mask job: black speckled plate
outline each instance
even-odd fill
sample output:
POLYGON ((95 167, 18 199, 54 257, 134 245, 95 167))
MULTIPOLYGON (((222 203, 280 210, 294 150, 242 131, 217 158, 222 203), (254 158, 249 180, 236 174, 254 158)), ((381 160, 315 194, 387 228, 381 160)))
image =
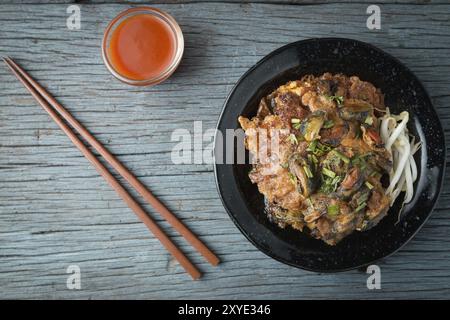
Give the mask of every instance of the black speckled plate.
MULTIPOLYGON (((363 80, 371 82, 385 94, 385 102, 394 114, 405 110, 410 113, 409 129, 422 143, 422 147, 416 155, 416 159, 419 169, 419 177, 415 184, 415 194, 413 200, 407 205, 398 224, 399 203, 395 204, 390 210, 388 215, 375 227, 365 232, 355 232, 335 246, 330 246, 303 233, 290 228, 282 229, 269 221, 264 212, 263 197, 247 177, 250 165, 215 164, 215 171, 217 186, 224 205, 231 218, 243 234, 260 250, 271 257, 289 265, 317 272, 336 272, 362 267, 393 253, 410 240, 421 227, 430 215, 436 202, 443 182, 445 159, 445 144, 443 131, 430 99, 421 83, 412 72, 394 57, 369 44, 349 39, 331 38, 324 38, 301 41, 289 44, 269 54, 243 75, 231 92, 226 101, 218 123, 218 130, 225 133, 225 129, 239 129, 237 119, 240 114, 249 117, 254 116, 261 98, 288 81, 298 79, 307 74, 319 75, 327 72, 358 76, 363 80)), ((216 138, 216 152, 219 146, 216 138)))

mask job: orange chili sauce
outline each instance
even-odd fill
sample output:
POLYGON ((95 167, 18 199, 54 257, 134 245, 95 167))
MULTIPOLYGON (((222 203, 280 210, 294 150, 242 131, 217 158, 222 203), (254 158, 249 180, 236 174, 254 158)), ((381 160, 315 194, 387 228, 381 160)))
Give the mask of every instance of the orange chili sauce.
POLYGON ((108 57, 113 68, 121 75, 127 78, 135 80, 144 80, 158 76, 168 68, 173 60, 175 53, 175 37, 169 25, 159 18, 149 14, 137 14, 123 20, 112 33, 109 44, 108 51, 108 57))

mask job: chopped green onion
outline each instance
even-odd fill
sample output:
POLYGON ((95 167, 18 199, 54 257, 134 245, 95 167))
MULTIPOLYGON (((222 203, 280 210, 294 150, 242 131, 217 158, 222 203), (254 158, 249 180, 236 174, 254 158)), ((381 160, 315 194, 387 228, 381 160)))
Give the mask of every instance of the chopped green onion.
POLYGON ((301 120, 297 118, 292 118, 291 121, 292 124, 297 124, 301 122, 301 120))
POLYGON ((324 144, 318 143, 318 146, 316 147, 320 148, 318 149, 324 152, 327 152, 331 150, 332 148, 329 146, 324 144))
POLYGON ((297 184, 297 177, 293 174, 289 172, 288 174, 291 181, 292 182, 295 184, 297 184))
POLYGON ((334 96, 326 96, 329 100, 334 101, 336 101, 339 107, 340 106, 343 104, 344 98, 343 96, 338 96, 332 95, 334 96))
POLYGON ((331 147, 321 143, 316 140, 314 140, 306 149, 306 151, 309 151, 313 153, 317 156, 320 157, 324 155, 324 154, 332 149, 331 147))
POLYGON ((350 163, 350 159, 346 156, 340 152, 336 150, 334 150, 334 152, 343 162, 347 164, 350 163))
POLYGON ((318 162, 318 161, 317 157, 313 154, 314 155, 311 155, 312 160, 316 165, 318 162))
POLYGON ((364 203, 368 200, 369 194, 370 193, 365 193, 363 194, 362 194, 360 198, 357 200, 357 204, 360 205, 363 203, 364 203))
POLYGON ((333 178, 332 183, 331 181, 332 184, 338 186, 336 185, 340 182, 341 178, 340 176, 335 176, 337 177, 333 178))
POLYGON ((313 167, 314 169, 316 166, 317 162, 314 161, 318 159, 312 154, 308 154, 307 156, 309 161, 313 167))
POLYGON ((307 200, 309 205, 312 207, 313 207, 313 205, 312 201, 309 197, 305 199, 307 200))
POLYGON ((293 128, 299 130, 301 126, 301 123, 293 123, 292 126, 293 128))
POLYGON ((372 125, 373 123, 373 118, 371 116, 367 116, 364 122, 369 125, 372 125))
POLYGON ((328 120, 324 122, 323 127, 323 128, 327 129, 333 127, 334 125, 334 121, 332 120, 328 120))
POLYGON ((334 216, 339 214, 340 212, 340 210, 339 205, 335 204, 337 205, 332 205, 328 206, 327 211, 329 215, 334 216))
POLYGON ((329 177, 331 178, 335 178, 336 177, 336 173, 324 167, 322 170, 323 174, 324 174, 329 177))
POLYGON ((283 163, 280 165, 282 168, 286 168, 284 169, 288 168, 288 163, 283 163))
POLYGON ((367 163, 365 159, 365 157, 369 156, 370 154, 369 152, 368 154, 355 156, 352 160, 352 164, 355 166, 359 166, 361 170, 363 170, 367 167, 367 163))
POLYGON ((311 152, 315 155, 317 156, 321 156, 325 153, 331 150, 332 148, 329 146, 322 144, 317 140, 312 140, 314 141, 311 141, 306 150, 307 151, 311 152))
POLYGON ((323 179, 324 181, 320 188, 320 191, 327 194, 330 193, 335 192, 337 188, 338 183, 341 181, 341 177, 339 176, 333 177, 335 178, 330 178, 327 176, 323 177, 323 179))
POLYGON ((374 170, 369 176, 372 177, 374 177, 380 174, 380 173, 374 170))
POLYGON ((318 141, 319 140, 313 140, 308 146, 306 150, 309 151, 314 152, 316 148, 318 141))
POLYGON ((304 171, 308 178, 313 178, 313 174, 308 166, 303 166, 304 171))
POLYGON ((293 144, 298 144, 298 141, 296 136, 294 135, 296 134, 290 134, 288 138, 289 138, 290 142, 293 144))
POLYGON ((365 208, 367 205, 367 204, 368 203, 364 202, 362 203, 356 208, 354 212, 358 212, 365 208))
POLYGON ((371 191, 374 187, 370 182, 366 181, 365 184, 371 191))
POLYGON ((323 155, 325 153, 318 149, 314 151, 313 154, 319 157, 323 155))

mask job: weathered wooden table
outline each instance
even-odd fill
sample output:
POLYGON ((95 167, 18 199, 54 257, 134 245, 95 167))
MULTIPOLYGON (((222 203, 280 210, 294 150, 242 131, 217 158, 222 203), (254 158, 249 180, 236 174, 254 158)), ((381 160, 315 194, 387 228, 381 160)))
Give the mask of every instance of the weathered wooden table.
MULTIPOLYGON (((252 246, 231 222, 222 205, 216 190, 212 165, 173 165, 170 157, 172 148, 171 133, 176 128, 193 129, 193 120, 203 120, 203 129, 214 128, 224 100, 234 83, 252 65, 272 50, 293 41, 314 37, 336 36, 353 38, 369 42, 398 57, 419 76, 431 96, 449 139, 450 131, 450 1, 377 1, 381 9, 381 30, 368 30, 366 9, 373 1, 360 0, 340 4, 336 1, 266 1, 242 4, 232 1, 226 3, 159 1, 153 5, 169 12, 178 20, 184 32, 186 47, 184 58, 177 72, 167 82, 152 88, 135 88, 122 84, 111 76, 102 63, 100 45, 103 30, 110 19, 131 4, 116 4, 112 1, 77 1, 81 12, 81 30, 69 30, 66 25, 68 2, 55 0, 47 1, 22 0, 0 5, 0 54, 14 57, 84 124, 160 198, 219 254, 224 263, 213 269, 176 235, 176 240, 205 273, 201 281, 192 281, 109 187, 4 66, 0 64, 0 298, 246 298, 450 298, 450 184, 446 182, 439 202, 431 218, 413 240, 398 253, 380 263, 382 290, 368 290, 366 286, 367 275, 364 270, 333 274, 315 274, 286 266, 267 257, 252 246), (69 290, 66 286, 69 265, 78 265, 81 271, 81 290, 69 290)), ((144 205, 150 214, 160 221, 152 209, 144 205)), ((160 223, 169 233, 173 234, 165 223, 160 223)))

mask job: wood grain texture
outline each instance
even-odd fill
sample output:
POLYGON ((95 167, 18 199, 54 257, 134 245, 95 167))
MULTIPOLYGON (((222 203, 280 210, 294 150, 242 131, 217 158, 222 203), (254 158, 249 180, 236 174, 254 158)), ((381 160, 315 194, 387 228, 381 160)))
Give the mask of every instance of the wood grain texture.
POLYGON ((333 1, 263 1, 259 3, 216 3, 195 1, 180 3, 158 1, 158 7, 171 13, 179 22, 184 32, 186 44, 185 56, 177 72, 167 82, 152 88, 133 88, 116 81, 103 65, 99 48, 103 30, 110 19, 130 4, 107 1, 81 1, 82 27, 81 31, 70 31, 65 27, 67 1, 52 1, 37 6, 35 1, 12 1, 0 6, 0 55, 11 55, 64 105, 195 232, 218 253, 223 262, 218 268, 211 267, 166 226, 147 205, 146 209, 205 272, 203 280, 193 282, 172 259, 41 109, 4 66, 0 66, 0 280, 0 298, 261 298, 265 299, 334 298, 450 298, 450 200, 449 169, 441 197, 431 218, 411 242, 396 254, 380 262, 382 273, 382 290, 369 291, 366 287, 367 276, 363 270, 335 274, 317 274, 291 268, 266 257, 247 241, 228 218, 217 193, 211 165, 173 165, 170 159, 172 130, 179 128, 192 129, 194 120, 202 120, 204 129, 214 127, 226 96, 236 81, 246 70, 270 51, 292 41, 314 37, 339 36, 367 41, 398 57, 421 79, 432 98, 444 126, 447 142, 450 137, 450 4, 446 1, 411 1, 382 4, 382 30, 370 31, 365 27, 367 1, 340 3, 333 1), (66 289, 66 269, 71 263, 81 267, 82 290, 66 289))

